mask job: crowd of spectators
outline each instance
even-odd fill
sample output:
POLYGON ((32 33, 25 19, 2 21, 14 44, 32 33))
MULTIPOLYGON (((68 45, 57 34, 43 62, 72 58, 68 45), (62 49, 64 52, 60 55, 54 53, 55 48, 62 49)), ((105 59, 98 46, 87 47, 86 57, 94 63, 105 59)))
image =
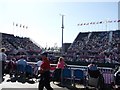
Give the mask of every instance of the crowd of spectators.
POLYGON ((42 48, 38 46, 29 38, 23 37, 15 36, 12 34, 0 33, 2 37, 0 38, 2 38, 1 42, 2 42, 1 48, 5 48, 6 50, 6 54, 8 55, 8 59, 12 59, 10 58, 18 55, 23 54, 24 54, 30 57, 28 58, 32 60, 33 58, 36 59, 34 57, 38 55, 42 50, 42 48))
POLYGON ((115 30, 117 31, 109 31, 93 32, 80 32, 74 41, 68 49, 66 53, 65 52, 66 60, 71 61, 76 61, 87 62, 91 62, 95 61, 93 62, 106 63, 118 63, 118 62, 120 58, 120 49, 119 51, 120 45, 120 30, 115 30))
POLYGON ((2 33, 2 42, 3 44, 1 45, 5 46, 6 49, 10 50, 22 48, 25 50, 38 50, 41 48, 39 47, 30 40, 30 38, 23 37, 15 36, 12 34, 8 34, 2 33))
MULTIPOLYGON (((111 31, 89 32, 80 32, 74 41, 70 46, 67 51, 67 52, 64 53, 65 60, 74 62, 78 61, 83 62, 91 62, 106 63, 119 63, 120 55, 120 30, 114 30, 116 31, 111 31)), ((11 34, 8 34, 2 33, 2 47, 7 49, 6 50, 9 58, 9 54, 15 54, 19 52, 17 51, 21 51, 28 55, 33 56, 28 59, 32 61, 37 61, 35 57, 39 55, 42 50, 41 48, 34 43, 28 38, 24 37, 15 36, 11 34)))

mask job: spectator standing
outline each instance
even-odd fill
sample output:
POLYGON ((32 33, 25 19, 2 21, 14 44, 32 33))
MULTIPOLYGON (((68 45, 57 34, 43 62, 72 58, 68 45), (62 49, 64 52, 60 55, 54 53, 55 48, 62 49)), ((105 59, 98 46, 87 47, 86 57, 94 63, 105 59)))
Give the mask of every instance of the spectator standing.
POLYGON ((120 90, 120 66, 119 66, 117 71, 116 71, 114 75, 115 79, 115 83, 117 89, 118 87, 120 90))
POLYGON ((3 79, 5 69, 5 65, 7 58, 7 54, 6 56, 5 51, 6 51, 3 47, 0 51, 0 66, 3 66, 1 67, 2 71, 1 69, 2 73, 2 80, 0 80, 0 82, 4 80, 3 79))
POLYGON ((64 69, 66 65, 65 61, 64 63, 64 59, 65 58, 61 57, 58 59, 58 62, 56 68, 59 69, 64 69))
POLYGON ((43 90, 44 88, 44 87, 48 90, 53 90, 53 89, 50 85, 50 62, 47 57, 47 53, 45 52, 41 54, 42 58, 42 62, 43 61, 41 65, 40 73, 41 75, 39 83, 38 90, 43 90))
POLYGON ((34 69, 34 73, 37 77, 39 75, 40 67, 41 69, 42 59, 40 58, 38 58, 37 64, 36 64, 34 69))
POLYGON ((39 67, 38 69, 39 71, 42 63, 42 58, 38 58, 39 60, 37 62, 37 67, 39 67))
POLYGON ((62 83, 62 73, 61 73, 64 68, 65 68, 66 64, 64 61, 64 58, 63 57, 59 57, 56 68, 53 74, 54 78, 54 81, 61 81, 62 83))

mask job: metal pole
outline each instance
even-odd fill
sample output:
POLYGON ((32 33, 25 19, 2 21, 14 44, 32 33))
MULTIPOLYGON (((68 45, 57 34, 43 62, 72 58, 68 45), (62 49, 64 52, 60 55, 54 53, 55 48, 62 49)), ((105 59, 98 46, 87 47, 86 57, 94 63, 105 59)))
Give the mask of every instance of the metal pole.
MULTIPOLYGON (((63 24, 64 20, 64 15, 60 15, 62 16, 62 28, 61 26, 62 30, 62 42, 61 53, 61 57, 63 54, 63 35, 64 23, 63 24)), ((62 76, 63 70, 61 68, 61 85, 63 85, 63 77, 62 76)))
POLYGON ((62 15, 62 28, 61 26, 62 30, 62 49, 61 53, 63 56, 63 35, 64 23, 64 15, 62 15))

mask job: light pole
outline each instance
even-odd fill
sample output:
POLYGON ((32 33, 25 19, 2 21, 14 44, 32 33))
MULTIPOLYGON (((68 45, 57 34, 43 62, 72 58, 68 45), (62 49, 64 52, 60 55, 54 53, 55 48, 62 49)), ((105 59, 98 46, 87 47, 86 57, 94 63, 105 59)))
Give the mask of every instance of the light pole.
MULTIPOLYGON (((64 15, 60 14, 62 17, 62 28, 61 26, 62 30, 62 42, 61 53, 61 57, 63 54, 63 35, 64 23, 63 24, 64 20, 64 15)), ((63 85, 63 77, 62 76, 63 70, 61 68, 61 85, 63 85)))
POLYGON ((62 16, 62 28, 61 26, 62 30, 62 44, 61 51, 61 55, 63 55, 63 35, 64 23, 64 15, 59 14, 62 16))

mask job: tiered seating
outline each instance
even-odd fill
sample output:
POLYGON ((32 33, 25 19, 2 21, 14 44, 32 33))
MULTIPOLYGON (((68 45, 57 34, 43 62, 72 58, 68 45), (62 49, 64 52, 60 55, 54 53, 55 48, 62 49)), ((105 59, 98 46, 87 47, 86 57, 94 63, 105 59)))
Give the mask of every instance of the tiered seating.
POLYGON ((33 57, 33 54, 38 55, 38 52, 39 54, 42 50, 42 48, 38 46, 32 41, 31 40, 30 38, 23 37, 15 36, 12 34, 0 33, 2 37, 2 41, 1 39, 2 43, 1 48, 6 48, 6 54, 8 55, 8 59, 16 54, 18 53, 16 52, 21 52, 21 51, 26 53, 28 56, 33 57))
POLYGON ((97 32, 79 33, 75 40, 74 41, 69 48, 66 55, 66 59, 69 61, 74 61, 89 62, 93 61, 101 63, 114 63, 119 61, 120 55, 119 55, 120 53, 118 49, 119 48, 118 44, 120 44, 120 30, 116 30, 116 31, 106 31, 97 32), (105 59, 109 58, 112 61, 108 61, 105 59), (112 39, 110 35, 111 33, 112 32, 112 39))
POLYGON ((39 47, 28 38, 24 37, 15 36, 11 34, 0 33, 2 34, 2 43, 3 47, 4 47, 8 50, 19 49, 17 48, 22 48, 26 50, 37 50, 41 48, 39 47))

